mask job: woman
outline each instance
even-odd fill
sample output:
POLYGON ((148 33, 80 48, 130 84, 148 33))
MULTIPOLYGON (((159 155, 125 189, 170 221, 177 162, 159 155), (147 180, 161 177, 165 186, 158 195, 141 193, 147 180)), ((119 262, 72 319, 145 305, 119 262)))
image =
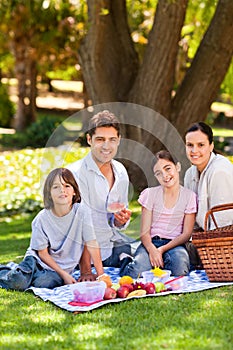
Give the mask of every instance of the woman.
MULTIPOLYGON (((186 149, 186 154, 192 165, 186 172, 184 180, 184 186, 192 190, 197 194, 198 200, 198 210, 196 218, 196 223, 200 228, 204 229, 205 213, 211 208, 216 205, 233 202, 233 164, 225 157, 219 154, 218 155, 214 149, 213 136, 212 128, 203 122, 199 122, 192 125, 187 131, 185 135, 186 149)), ((220 227, 233 224, 233 210, 227 210, 214 214, 218 225, 220 227)), ((215 226, 212 220, 210 220, 208 229, 213 229, 215 226)))
POLYGON ((180 165, 168 151, 163 150, 155 154, 153 169, 154 174, 160 185, 158 186, 147 188, 141 193, 138 200, 142 207, 141 229, 140 233, 141 243, 137 249, 134 258, 125 268, 121 275, 128 275, 136 279, 140 273, 144 271, 149 270, 153 267, 160 267, 171 271, 172 275, 179 276, 188 274, 190 269, 190 263, 188 254, 184 246, 191 236, 195 220, 196 206, 196 197, 195 193, 180 185, 179 179, 180 165))

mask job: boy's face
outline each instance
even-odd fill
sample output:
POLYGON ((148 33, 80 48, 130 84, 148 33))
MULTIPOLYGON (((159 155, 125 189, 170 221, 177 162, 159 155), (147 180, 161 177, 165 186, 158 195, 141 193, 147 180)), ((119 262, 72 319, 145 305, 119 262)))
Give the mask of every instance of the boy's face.
POLYGON ((72 204, 73 197, 75 193, 74 189, 71 184, 66 183, 64 180, 57 175, 54 180, 53 184, 51 188, 51 195, 54 206, 54 207, 61 206, 67 206, 67 205, 71 206, 72 204))
POLYGON ((117 131, 114 127, 97 127, 94 134, 90 138, 90 135, 87 135, 87 141, 91 148, 92 155, 94 160, 97 164, 99 166, 109 162, 113 159, 117 152, 120 141, 120 136, 118 136, 117 131))

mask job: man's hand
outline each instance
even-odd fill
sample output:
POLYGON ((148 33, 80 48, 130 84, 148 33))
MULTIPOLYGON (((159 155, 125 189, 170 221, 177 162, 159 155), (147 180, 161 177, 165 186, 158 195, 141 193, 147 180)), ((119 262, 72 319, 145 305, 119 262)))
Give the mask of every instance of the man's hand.
POLYGON ((114 222, 115 226, 119 227, 123 226, 127 223, 130 218, 132 213, 131 210, 125 208, 120 211, 116 213, 114 213, 114 222))
POLYGON ((82 273, 79 278, 78 281, 79 282, 94 281, 96 280, 97 276, 97 274, 93 274, 92 272, 88 273, 82 273))

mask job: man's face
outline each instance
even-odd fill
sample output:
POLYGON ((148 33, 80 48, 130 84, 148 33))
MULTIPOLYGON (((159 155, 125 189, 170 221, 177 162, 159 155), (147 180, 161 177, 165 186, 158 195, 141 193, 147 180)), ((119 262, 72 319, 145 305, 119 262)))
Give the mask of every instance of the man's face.
POLYGON ((114 127, 100 127, 96 128, 95 132, 91 138, 90 135, 87 135, 87 141, 90 146, 91 146, 91 150, 93 158, 97 164, 99 166, 100 166, 111 161, 115 156, 117 152, 120 141, 120 136, 118 136, 117 131, 114 127))

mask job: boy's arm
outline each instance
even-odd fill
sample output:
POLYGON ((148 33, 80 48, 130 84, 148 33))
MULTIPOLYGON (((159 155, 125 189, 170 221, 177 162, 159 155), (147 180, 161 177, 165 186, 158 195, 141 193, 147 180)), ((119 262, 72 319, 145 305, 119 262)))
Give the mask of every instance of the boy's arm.
POLYGON ((59 274, 62 279, 63 279, 65 285, 66 284, 72 284, 77 282, 72 276, 61 268, 54 260, 48 252, 48 249, 46 248, 42 250, 38 250, 38 255, 43 262, 59 274))

